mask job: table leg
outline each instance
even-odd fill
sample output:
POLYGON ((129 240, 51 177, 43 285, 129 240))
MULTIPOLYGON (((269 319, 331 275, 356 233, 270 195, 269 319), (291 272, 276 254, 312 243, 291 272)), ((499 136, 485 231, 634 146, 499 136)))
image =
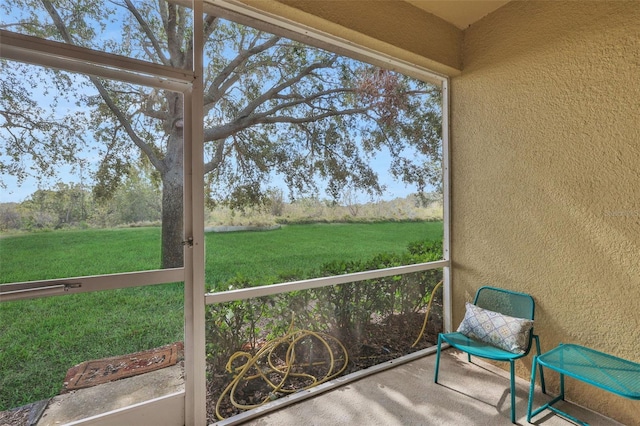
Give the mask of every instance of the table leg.
POLYGON ((548 409, 564 416, 581 424, 578 420, 562 412, 553 406, 556 402, 564 399, 564 385, 563 383, 564 379, 562 374, 561 376, 561 394, 552 399, 533 411, 533 403, 535 392, 535 383, 536 371, 539 366, 541 374, 542 376, 543 366, 538 363, 538 356, 534 356, 532 364, 532 368, 531 377, 529 397, 527 409, 527 422, 531 423, 531 419, 538 414, 546 409, 548 409))
MULTIPOLYGON (((533 356, 531 375, 529 395, 528 401, 527 412, 527 422, 530 423, 532 415, 532 408, 535 390, 535 381, 537 366, 537 356, 533 356)), ((541 370, 542 372, 542 366, 540 366, 541 370)))
MULTIPOLYGON (((565 394, 564 375, 565 374, 560 373, 560 393, 559 397, 564 401, 565 394)), ((564 366, 564 350, 560 352, 560 364, 564 366)), ((559 346, 563 346, 563 342, 562 344, 561 342, 559 346)))

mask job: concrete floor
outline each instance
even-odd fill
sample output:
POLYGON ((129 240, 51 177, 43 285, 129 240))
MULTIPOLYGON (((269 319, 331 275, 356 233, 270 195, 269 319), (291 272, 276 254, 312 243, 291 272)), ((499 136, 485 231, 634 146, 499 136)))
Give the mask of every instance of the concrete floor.
MULTIPOLYGON (((338 425, 367 426, 377 425, 392 426, 414 426, 445 425, 450 426, 473 425, 510 425, 510 400, 508 372, 475 358, 471 364, 467 362, 466 354, 447 349, 441 358, 438 384, 433 383, 435 355, 426 357, 365 378, 307 400, 240 424, 244 426, 315 426, 338 425)), ((591 411, 564 401, 556 406, 592 426, 612 426, 621 424, 591 411)), ((516 403, 517 424, 528 425, 526 415, 530 382, 517 378, 516 403)), ((566 426, 575 424, 546 410, 532 419, 532 424, 544 426, 566 426)), ((551 399, 537 388, 534 403, 534 409, 551 399)))
MULTIPOLYGON (((382 425, 386 426, 435 425, 510 425, 510 408, 509 381, 507 372, 476 359, 470 365, 466 360, 466 355, 448 349, 442 355, 439 384, 433 384, 435 356, 427 356, 359 380, 250 420, 244 419, 228 420, 221 423, 263 426, 309 426, 346 425, 363 426, 382 425)), ((60 425, 184 389, 181 366, 177 365, 162 370, 58 396, 52 399, 37 425, 42 426, 60 425)), ((558 406, 576 417, 594 426, 612 426, 621 424, 568 402, 558 406)), ((517 422, 526 426, 526 409, 529 386, 527 381, 517 378, 517 422)), ((533 418, 533 423, 545 426, 565 426, 575 424, 546 411, 533 418)), ((536 406, 551 398, 540 393, 538 388, 536 396, 536 406)))
POLYGON ((36 425, 41 426, 59 426, 89 417, 99 415, 110 411, 184 390, 183 370, 182 361, 173 366, 129 378, 119 380, 88 388, 75 390, 52 398, 36 425))

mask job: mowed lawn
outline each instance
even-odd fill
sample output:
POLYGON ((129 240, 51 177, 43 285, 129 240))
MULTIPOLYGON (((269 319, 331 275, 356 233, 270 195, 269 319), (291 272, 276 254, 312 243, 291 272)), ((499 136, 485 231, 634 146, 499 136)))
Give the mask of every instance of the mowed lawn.
MULTIPOLYGON (((183 283, 175 283, 151 286, 0 303, 0 411, 54 396, 60 391, 65 374, 70 367, 83 361, 134 352, 160 346, 183 339, 183 283)), ((404 251, 410 242, 427 239, 440 241, 443 230, 441 222, 394 222, 370 224, 329 224, 289 225, 277 230, 258 232, 206 233, 206 279, 208 291, 219 288, 219 284, 237 276, 256 282, 273 282, 282 276, 313 276, 316 268, 328 261, 367 259, 379 253, 398 253, 404 251)), ((156 269, 160 263, 160 230, 156 228, 102 230, 71 230, 0 237, 0 283, 156 269)))
POLYGON ((258 232, 220 233, 208 233, 206 241, 206 254, 207 262, 205 274, 208 290, 216 290, 216 285, 238 275, 249 278, 263 278, 270 283, 279 275, 314 276, 314 270, 324 263, 341 260, 362 260, 370 258, 379 253, 399 253, 405 251, 409 242, 424 240, 441 240, 443 233, 442 222, 387 222, 370 224, 323 224, 289 225, 277 230, 258 232))

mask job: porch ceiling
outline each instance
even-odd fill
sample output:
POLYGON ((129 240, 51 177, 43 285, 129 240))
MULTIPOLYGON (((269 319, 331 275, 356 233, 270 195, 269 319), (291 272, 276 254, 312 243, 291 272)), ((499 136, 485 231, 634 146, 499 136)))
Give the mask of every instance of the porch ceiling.
POLYGON ((448 0, 404 0, 412 5, 436 16, 452 24, 461 29, 465 29, 470 25, 502 6, 511 0, 460 0, 456 1, 448 0))

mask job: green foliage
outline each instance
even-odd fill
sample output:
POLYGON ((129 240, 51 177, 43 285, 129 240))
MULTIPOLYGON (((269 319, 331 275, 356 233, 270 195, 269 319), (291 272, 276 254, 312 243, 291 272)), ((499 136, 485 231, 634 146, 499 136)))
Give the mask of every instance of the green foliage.
POLYGON ((285 203, 284 199, 284 195, 282 190, 277 188, 272 188, 266 191, 266 200, 265 205, 268 209, 271 215, 278 217, 282 215, 284 208, 285 203))
MULTIPOLYGON (((247 342, 251 347, 255 347, 260 330, 257 325, 262 318, 267 308, 268 299, 262 298, 249 300, 237 301, 227 303, 210 305, 207 309, 206 313, 207 357, 210 363, 218 370, 223 369, 227 359, 247 342)), ((240 275, 231 280, 227 284, 230 290, 235 287, 247 287, 255 284, 240 275)))
POLYGON ((22 222, 21 215, 19 211, 19 207, 17 203, 0 203, 0 231, 18 230, 22 227, 22 222))
MULTIPOLYGON (((335 325, 349 336, 357 336, 362 326, 370 321, 371 314, 378 314, 385 317, 395 312, 403 314, 419 311, 428 300, 428 288, 433 288, 442 277, 442 270, 431 270, 418 273, 392 276, 368 280, 365 284, 355 283, 317 289, 313 291, 327 318, 333 318, 337 321, 335 325)), ((406 252, 400 253, 382 253, 363 261, 340 260, 325 264, 321 269, 321 275, 326 276, 389 268, 405 265, 428 262, 442 259, 442 243, 438 241, 421 241, 410 243, 406 252)))
POLYGON ((161 192, 155 183, 138 171, 130 169, 125 175, 118 177, 122 181, 109 195, 108 199, 96 198, 96 187, 91 189, 79 184, 69 184, 59 183, 49 189, 39 189, 32 194, 22 203, 0 203, 0 230, 17 230, 28 231, 65 228, 110 227, 143 223, 158 223, 161 218, 161 192))
MULTIPOLYGON (((435 286, 442 278, 442 270, 431 270, 423 272, 393 276, 303 291, 298 291, 272 296, 207 306, 207 354, 211 368, 220 371, 233 353, 239 350, 256 351, 260 338, 271 339, 284 334, 290 326, 318 331, 332 330, 340 334, 342 339, 358 346, 362 338, 362 331, 373 317, 385 318, 393 314, 405 314, 415 312, 425 307, 435 286)), ((352 261, 338 260, 324 263, 310 276, 332 276, 432 261, 442 259, 442 242, 428 240, 410 243, 407 250, 401 253, 381 253, 368 259, 352 261)), ((263 285, 264 281, 237 276, 222 285, 227 289, 263 285)), ((298 275, 286 275, 289 280, 304 279, 309 272, 298 275)))
POLYGON ((84 222, 88 219, 92 209, 92 199, 87 190, 78 184, 68 184, 58 183, 54 188, 49 190, 39 189, 32 194, 29 199, 22 203, 19 209, 22 220, 21 228, 28 230, 39 229, 58 229, 77 225, 84 222))
POLYGON ((128 173, 123 176, 122 182, 117 188, 110 192, 108 199, 100 199, 91 222, 102 227, 111 227, 125 224, 146 223, 158 223, 161 219, 161 192, 157 185, 142 173, 130 168, 128 173))
POLYGON ((434 240, 432 241, 420 241, 409 243, 408 248, 408 255, 422 262, 428 262, 440 260, 443 258, 443 248, 441 240, 434 240))

